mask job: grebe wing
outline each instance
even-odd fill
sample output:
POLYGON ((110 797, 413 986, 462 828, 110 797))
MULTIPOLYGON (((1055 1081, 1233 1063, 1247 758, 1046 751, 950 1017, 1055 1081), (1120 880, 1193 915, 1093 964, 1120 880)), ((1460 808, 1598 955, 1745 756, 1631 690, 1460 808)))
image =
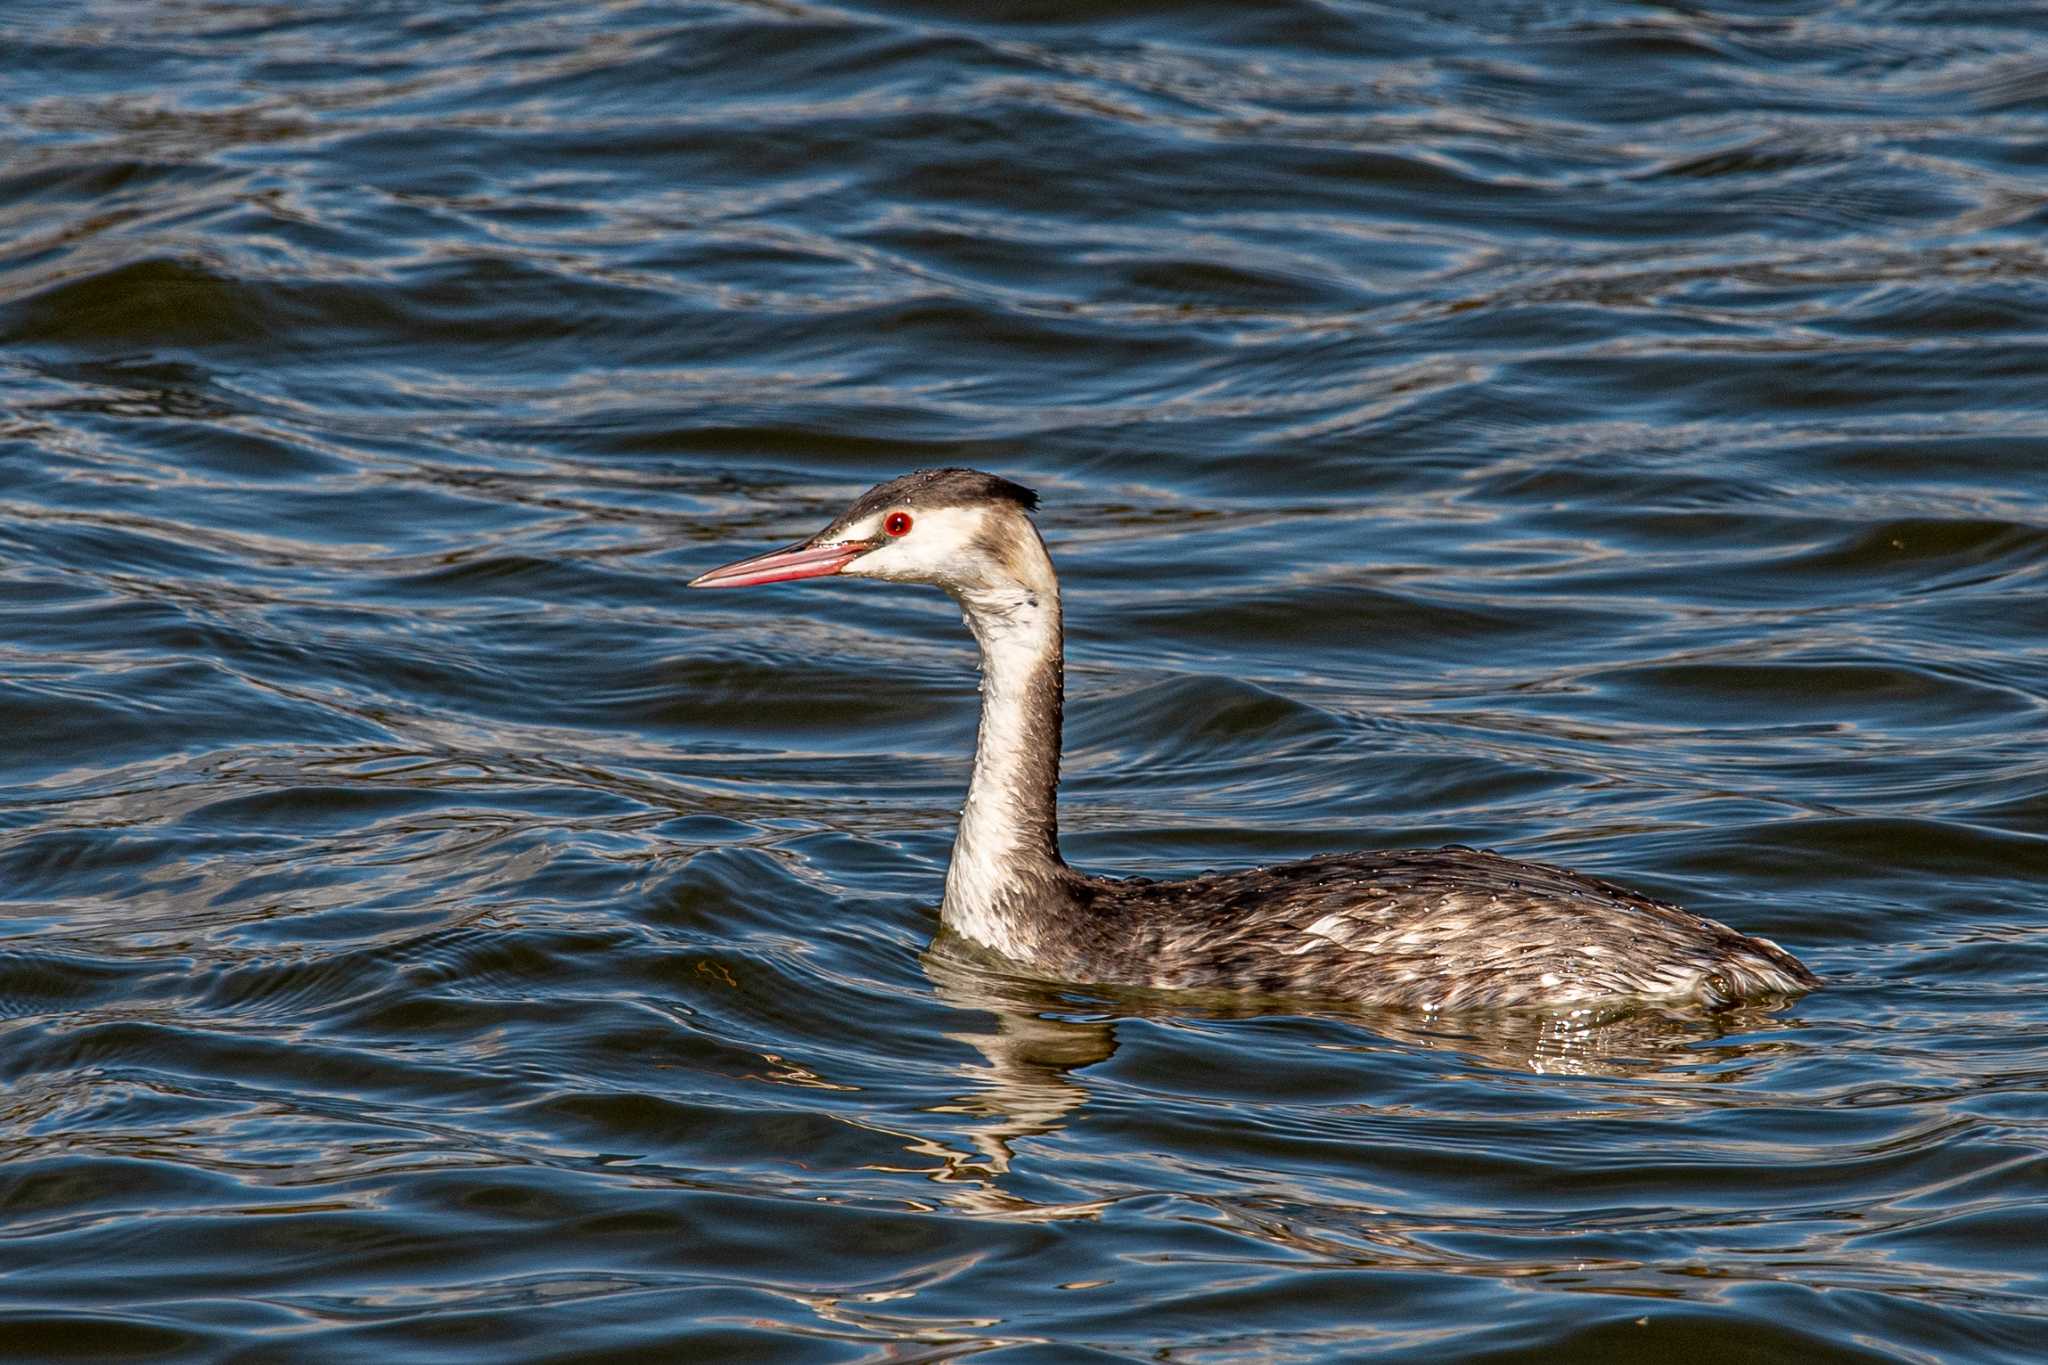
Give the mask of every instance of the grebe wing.
POLYGON ((1454 845, 1448 848, 1327 855, 1300 862, 1157 885, 1110 883, 1102 906, 1131 916, 1152 959, 1151 984, 1338 996, 1366 1003, 1445 1009, 1572 1004, 1619 997, 1690 998, 1717 1005, 1753 995, 1808 990, 1817 978, 1777 946, 1599 878, 1454 845))

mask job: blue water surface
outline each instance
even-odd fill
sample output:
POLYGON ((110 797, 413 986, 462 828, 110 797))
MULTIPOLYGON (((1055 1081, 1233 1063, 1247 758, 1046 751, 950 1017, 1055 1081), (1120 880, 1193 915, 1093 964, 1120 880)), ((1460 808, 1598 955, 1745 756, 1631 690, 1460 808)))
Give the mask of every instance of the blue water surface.
POLYGON ((2048 1351, 2048 745, 2048 8, 2028 3, 1139 3, 293 3, 85 0, 0 7, 0 1347, 7 1359, 346 1361, 2039 1361, 2048 1351), (972 646, 942 595, 857 582, 687 595, 693 573, 816 530, 867 484, 928 463, 986 467, 1037 488, 1068 601, 1067 853, 1089 870, 1166 876, 1354 847, 1471 842, 1608 875, 1787 944, 1828 981, 1781 1008, 1585 1017, 1368 1015, 1065 988, 928 946, 976 721, 972 646))

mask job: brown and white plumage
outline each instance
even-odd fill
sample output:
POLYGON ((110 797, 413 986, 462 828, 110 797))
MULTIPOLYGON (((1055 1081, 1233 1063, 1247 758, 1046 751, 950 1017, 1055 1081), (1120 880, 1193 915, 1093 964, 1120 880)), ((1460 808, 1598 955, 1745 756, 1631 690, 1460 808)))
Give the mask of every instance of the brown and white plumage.
POLYGON ((1694 1000, 1711 1005, 1810 990, 1819 980, 1784 949, 1603 880, 1463 847, 1324 855, 1301 862, 1167 882, 1091 877, 1066 866, 1058 850, 1056 808, 1063 688, 1060 598, 1053 567, 1031 518, 1036 494, 995 476, 960 468, 911 473, 868 491, 820 534, 789 548, 730 564, 693 580, 694 587, 740 586, 833 574, 936 585, 957 599, 982 652, 983 706, 975 763, 940 911, 944 927, 1045 975, 1071 981, 1153 987, 1225 989, 1438 1010, 1573 1005, 1620 999, 1694 1000))

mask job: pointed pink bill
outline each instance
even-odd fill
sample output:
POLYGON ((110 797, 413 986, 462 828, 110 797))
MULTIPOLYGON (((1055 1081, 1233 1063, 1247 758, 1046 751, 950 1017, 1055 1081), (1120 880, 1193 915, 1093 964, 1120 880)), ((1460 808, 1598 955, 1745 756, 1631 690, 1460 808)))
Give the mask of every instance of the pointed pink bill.
POLYGON ((740 560, 712 570, 693 579, 687 586, 694 588, 740 587, 835 574, 851 561, 874 547, 868 541, 819 545, 801 544, 740 560))

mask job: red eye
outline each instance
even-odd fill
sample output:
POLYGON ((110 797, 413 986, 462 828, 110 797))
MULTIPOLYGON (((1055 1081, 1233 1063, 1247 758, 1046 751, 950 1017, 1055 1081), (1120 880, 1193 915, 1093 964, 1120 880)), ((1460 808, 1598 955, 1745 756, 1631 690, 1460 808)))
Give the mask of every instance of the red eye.
POLYGON ((912 525, 912 518, 907 512, 896 511, 890 513, 885 520, 883 529, 890 537, 899 537, 907 533, 912 525))

